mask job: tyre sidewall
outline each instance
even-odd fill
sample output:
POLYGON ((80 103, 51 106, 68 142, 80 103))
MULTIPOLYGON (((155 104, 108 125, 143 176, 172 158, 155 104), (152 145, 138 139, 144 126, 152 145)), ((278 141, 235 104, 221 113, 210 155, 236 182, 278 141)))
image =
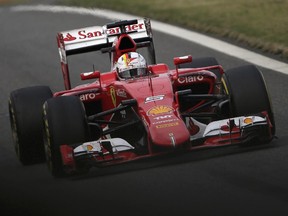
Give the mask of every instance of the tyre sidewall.
POLYGON ((13 138, 15 150, 18 157, 22 164, 27 165, 45 161, 45 156, 44 152, 42 126, 42 107, 44 102, 48 99, 52 97, 52 93, 49 87, 45 86, 36 86, 19 89, 11 92, 9 100, 9 110, 10 124, 12 131, 13 138))
POLYGON ((63 166, 62 157, 60 151, 60 146, 65 144, 66 145, 70 145, 74 144, 81 143, 88 141, 90 136, 89 131, 87 120, 85 113, 84 107, 82 103, 78 97, 72 96, 61 96, 63 97, 54 98, 47 101, 44 106, 43 116, 44 120, 44 128, 45 132, 44 139, 46 158, 48 167, 52 174, 56 177, 61 177, 67 175, 63 166))
POLYGON ((232 117, 250 115, 256 114, 265 111, 267 111, 271 122, 273 125, 272 133, 275 134, 275 124, 273 112, 269 94, 267 88, 264 78, 260 70, 256 66, 252 65, 247 65, 227 70, 223 76, 222 82, 226 93, 230 96, 230 109, 232 117))

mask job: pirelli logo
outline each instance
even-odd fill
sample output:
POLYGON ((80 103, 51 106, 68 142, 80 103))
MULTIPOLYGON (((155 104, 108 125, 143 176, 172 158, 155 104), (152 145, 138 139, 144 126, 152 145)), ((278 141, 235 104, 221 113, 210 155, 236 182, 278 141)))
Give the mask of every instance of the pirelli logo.
POLYGON ((158 129, 172 127, 177 126, 180 124, 177 122, 173 122, 175 123, 170 123, 158 125, 155 127, 158 129))

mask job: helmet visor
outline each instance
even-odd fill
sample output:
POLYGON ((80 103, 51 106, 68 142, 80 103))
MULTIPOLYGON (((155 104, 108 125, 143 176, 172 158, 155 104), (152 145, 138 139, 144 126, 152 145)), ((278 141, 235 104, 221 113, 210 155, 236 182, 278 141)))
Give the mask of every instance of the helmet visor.
POLYGON ((143 76, 147 75, 147 68, 133 68, 135 69, 131 69, 123 71, 119 73, 120 77, 125 79, 130 78, 140 77, 143 76))

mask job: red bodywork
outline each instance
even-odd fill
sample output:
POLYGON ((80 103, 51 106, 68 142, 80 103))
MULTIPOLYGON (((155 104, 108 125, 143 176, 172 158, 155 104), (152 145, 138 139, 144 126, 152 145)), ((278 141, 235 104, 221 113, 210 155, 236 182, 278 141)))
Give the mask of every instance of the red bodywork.
MULTIPOLYGON (((113 68, 114 64, 121 55, 126 52, 137 51, 137 44, 128 33, 124 33, 117 36, 110 48, 111 56, 111 71, 106 73, 94 72, 81 74, 82 80, 89 79, 97 79, 93 83, 71 88, 69 76, 69 71, 66 59, 64 38, 63 34, 58 34, 57 38, 61 57, 62 72, 64 77, 65 91, 55 93, 54 97, 72 95, 77 95, 82 101, 85 107, 89 107, 88 104, 97 103, 97 111, 89 110, 89 115, 87 116, 115 109, 122 106, 123 101, 136 100, 131 112, 135 112, 139 120, 138 124, 142 124, 144 130, 145 142, 147 146, 147 151, 143 154, 139 154, 134 151, 123 151, 116 154, 106 149, 101 156, 98 152, 91 153, 89 159, 98 164, 106 165, 120 163, 149 156, 165 153, 177 149, 194 149, 198 148, 220 146, 234 144, 238 144, 243 137, 239 128, 237 127, 230 129, 229 124, 225 130, 231 130, 230 133, 215 137, 208 138, 195 142, 190 138, 200 130, 191 122, 187 122, 184 114, 194 112, 198 113, 197 109, 199 109, 199 114, 205 112, 210 113, 214 113, 214 108, 210 106, 200 109, 208 101, 205 97, 197 100, 189 106, 182 102, 180 94, 185 94, 185 91, 192 93, 196 86, 205 86, 202 91, 196 94, 212 96, 213 95, 221 95, 222 92, 220 83, 216 75, 210 71, 218 69, 222 75, 224 70, 218 65, 201 68, 178 68, 179 65, 193 61, 191 56, 180 57, 174 59, 175 68, 170 70, 166 64, 152 64, 148 66, 150 75, 135 79, 119 80, 116 72, 113 68), (128 43, 128 47, 123 46, 128 43)), ((73 147, 66 145, 62 145, 61 149, 63 164, 73 169, 76 167, 73 147)), ((129 119, 130 111, 125 113, 121 117, 115 116, 113 112, 102 117, 107 121, 114 121, 115 118, 129 119)), ((134 135, 133 127, 129 127, 129 134, 134 135)), ((104 131, 107 124, 102 124, 104 131)), ((100 138, 105 140, 106 135, 100 138)))

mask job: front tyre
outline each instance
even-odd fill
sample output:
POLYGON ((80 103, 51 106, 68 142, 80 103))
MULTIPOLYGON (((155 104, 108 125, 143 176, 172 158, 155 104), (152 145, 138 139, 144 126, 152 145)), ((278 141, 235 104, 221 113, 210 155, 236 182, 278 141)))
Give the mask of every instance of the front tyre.
POLYGON ((85 112, 84 107, 81 101, 78 97, 72 96, 62 96, 47 100, 43 107, 44 129, 44 141, 47 164, 49 169, 53 176, 58 177, 62 177, 68 174, 63 166, 62 157, 60 151, 60 146, 64 144, 69 145, 77 143, 81 143, 85 142, 89 140, 89 129, 85 112))
POLYGON ((261 72, 256 66, 252 65, 247 65, 227 70, 223 76, 222 82, 226 93, 230 96, 230 110, 232 117, 240 116, 251 115, 265 111, 267 111, 270 120, 273 126, 271 132, 274 137, 276 131, 275 124, 274 116, 270 100, 265 81, 261 72))

